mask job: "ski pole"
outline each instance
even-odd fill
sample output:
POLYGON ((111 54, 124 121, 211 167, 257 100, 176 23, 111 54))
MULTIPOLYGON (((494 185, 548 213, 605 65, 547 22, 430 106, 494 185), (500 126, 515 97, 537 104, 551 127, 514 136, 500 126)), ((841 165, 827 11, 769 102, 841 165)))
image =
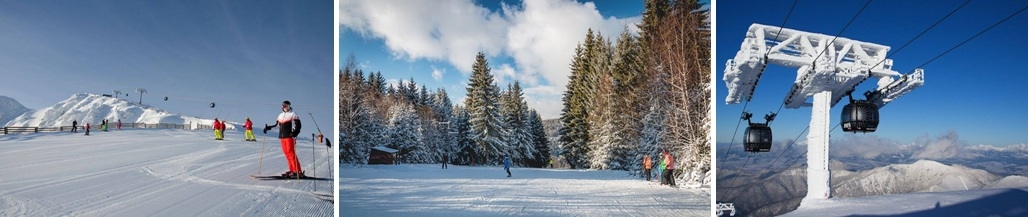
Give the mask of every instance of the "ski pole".
MULTIPOLYGON (((266 133, 265 131, 264 136, 262 136, 262 146, 259 162, 259 166, 258 175, 262 174, 261 173, 262 165, 263 154, 265 147, 266 133)), ((266 126, 267 128, 267 125, 266 126)))
MULTIPOLYGON (((314 134, 312 132, 312 160, 313 170, 312 175, 315 177, 317 177, 316 173, 316 169, 315 154, 316 156, 315 150, 316 138, 314 134)), ((317 181, 314 181, 314 191, 317 191, 317 181)))

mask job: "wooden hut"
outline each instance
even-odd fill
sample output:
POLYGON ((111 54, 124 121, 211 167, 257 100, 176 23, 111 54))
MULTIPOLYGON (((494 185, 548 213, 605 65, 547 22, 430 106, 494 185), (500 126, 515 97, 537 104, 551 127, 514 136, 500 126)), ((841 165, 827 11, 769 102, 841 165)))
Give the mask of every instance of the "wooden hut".
POLYGON ((372 147, 370 153, 368 164, 394 164, 398 150, 386 147, 380 146, 372 147))

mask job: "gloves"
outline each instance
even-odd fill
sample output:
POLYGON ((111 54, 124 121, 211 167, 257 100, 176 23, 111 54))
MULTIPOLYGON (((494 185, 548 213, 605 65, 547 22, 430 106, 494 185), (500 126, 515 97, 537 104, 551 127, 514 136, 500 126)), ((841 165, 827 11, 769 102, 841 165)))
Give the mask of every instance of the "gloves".
POLYGON ((264 130, 263 128, 263 133, 266 134, 268 133, 266 132, 272 128, 266 124, 264 130))

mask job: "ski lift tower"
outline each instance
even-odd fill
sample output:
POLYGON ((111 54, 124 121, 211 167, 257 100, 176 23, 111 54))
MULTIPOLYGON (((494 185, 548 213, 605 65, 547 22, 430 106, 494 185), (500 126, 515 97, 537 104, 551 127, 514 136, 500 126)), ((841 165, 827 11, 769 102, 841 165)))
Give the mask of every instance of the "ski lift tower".
POLYGON ((768 63, 798 69, 796 79, 783 103, 785 108, 796 109, 802 107, 812 107, 812 112, 807 139, 807 179, 808 191, 803 201, 831 198, 831 189, 829 165, 829 154, 830 108, 852 92, 857 85, 870 77, 878 78, 876 90, 865 93, 866 99, 880 108, 914 89, 923 85, 923 69, 917 68, 911 74, 903 75, 891 69, 893 64, 892 59, 885 59, 890 47, 841 37, 833 41, 833 36, 753 23, 749 28, 740 49, 734 58, 727 61, 723 79, 728 88, 727 104, 735 104, 752 98, 753 92, 768 63), (812 102, 807 102, 807 98, 812 98, 812 102))

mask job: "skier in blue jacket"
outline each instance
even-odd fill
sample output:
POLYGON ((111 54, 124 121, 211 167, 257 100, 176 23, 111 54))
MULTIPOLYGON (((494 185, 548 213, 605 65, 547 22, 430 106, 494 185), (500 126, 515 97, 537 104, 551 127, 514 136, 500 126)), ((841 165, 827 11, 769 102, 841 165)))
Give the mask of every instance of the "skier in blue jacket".
POLYGON ((508 175, 507 177, 511 177, 510 169, 509 169, 511 162, 509 157, 505 157, 504 160, 504 168, 508 175))

